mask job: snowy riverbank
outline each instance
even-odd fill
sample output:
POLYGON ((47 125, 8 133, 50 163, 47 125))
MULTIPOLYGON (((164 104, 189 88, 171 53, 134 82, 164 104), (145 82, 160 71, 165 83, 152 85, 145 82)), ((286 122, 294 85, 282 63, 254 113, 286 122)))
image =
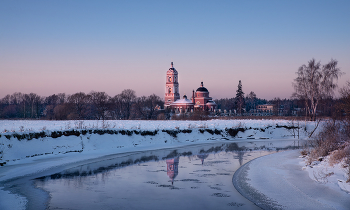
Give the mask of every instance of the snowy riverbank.
POLYGON ((0 157, 0 165, 9 165, 19 163, 26 159, 30 159, 39 156, 51 157, 54 155, 72 153, 80 153, 84 154, 99 151, 104 151, 110 153, 117 153, 124 152, 127 148, 156 146, 157 147, 187 143, 196 143, 210 141, 244 139, 299 139, 306 139, 315 126, 314 122, 300 122, 298 127, 296 122, 281 120, 221 120, 199 121, 12 121, 4 120, 0 122, 0 157))
POLYGON ((305 168, 305 160, 299 157, 300 151, 294 150, 274 154, 258 158, 246 164, 237 170, 233 178, 233 183, 237 190, 245 197, 263 209, 349 209, 350 203, 350 192, 343 189, 349 190, 349 183, 345 184, 345 173, 340 173, 341 170, 338 165, 333 168, 334 174, 328 177, 327 182, 316 182, 314 175, 321 171, 332 170, 326 163, 319 164, 317 168, 305 168), (338 185, 338 180, 342 180, 342 186, 338 185))

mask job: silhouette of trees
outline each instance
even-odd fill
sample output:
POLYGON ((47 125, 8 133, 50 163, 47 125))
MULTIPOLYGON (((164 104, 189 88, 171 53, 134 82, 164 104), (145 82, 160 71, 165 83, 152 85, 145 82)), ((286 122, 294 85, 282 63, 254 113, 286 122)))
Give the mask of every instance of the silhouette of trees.
POLYGON ((157 119, 157 112, 160 107, 160 103, 161 105, 163 103, 161 98, 158 96, 154 94, 151 95, 147 97, 145 96, 140 97, 136 99, 135 108, 136 116, 139 116, 140 119, 146 119, 148 120, 153 119, 157 119))
POLYGON ((91 92, 90 92, 89 96, 91 103, 91 112, 95 119, 100 120, 104 120, 107 118, 108 112, 110 105, 109 106, 110 97, 104 92, 97 92, 93 91, 91 92))
POLYGON ((68 96, 68 103, 71 105, 72 111, 70 114, 69 118, 72 119, 84 119, 86 118, 88 114, 88 110, 91 97, 82 92, 81 92, 68 96))
POLYGON ((68 113, 67 109, 68 109, 67 105, 65 103, 67 102, 67 98, 65 93, 59 93, 58 95, 54 94, 45 98, 44 102, 45 106, 45 108, 43 112, 43 114, 47 119, 54 120, 62 120, 67 119, 68 113))
MULTIPOLYGON (((157 119, 160 112, 159 110, 163 108, 164 102, 159 96, 155 95, 137 97, 135 91, 130 89, 124 89, 121 93, 112 97, 107 94, 108 93, 92 91, 88 94, 81 92, 75 93, 71 95, 67 95, 64 93, 54 94, 47 97, 42 97, 34 93, 24 94, 17 92, 11 95, 6 95, 4 98, 0 99, 0 119, 4 118, 7 119, 11 118, 22 119, 38 119, 61 120, 72 120, 95 119, 99 120, 114 119, 157 119)), ((159 118, 164 120, 164 111, 163 116, 159 118)))
POLYGON ((136 100, 136 94, 134 90, 128 89, 124 89, 126 90, 123 90, 119 97, 121 105, 121 112, 123 113, 122 118, 123 119, 129 119, 131 115, 131 111, 132 105, 136 100))
POLYGON ((245 102, 246 100, 246 110, 247 112, 251 110, 251 109, 255 109, 256 107, 257 98, 256 94, 252 91, 248 94, 247 94, 246 98, 245 102))

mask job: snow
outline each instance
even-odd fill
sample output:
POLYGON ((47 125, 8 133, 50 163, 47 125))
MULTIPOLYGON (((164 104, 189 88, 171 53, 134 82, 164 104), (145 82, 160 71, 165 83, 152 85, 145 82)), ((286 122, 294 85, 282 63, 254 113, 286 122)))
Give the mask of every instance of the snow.
MULTIPOLYGON (((2 151, 0 162, 6 165, 20 164, 28 159, 36 159, 44 156, 45 158, 68 153, 79 153, 83 154, 99 152, 106 153, 119 153, 135 147, 140 148, 152 146, 158 147, 171 145, 172 146, 191 143, 197 143, 210 140, 265 139, 293 139, 298 138, 297 133, 297 129, 288 129, 282 126, 290 126, 294 125, 290 121, 280 120, 221 120, 199 121, 24 121, 4 120, 0 122, 0 130, 4 131, 0 135, 0 151, 2 151), (18 140, 15 135, 30 134, 37 133, 42 131, 46 136, 37 138, 25 139, 18 140), (56 138, 50 136, 56 131, 80 132, 76 135, 63 135, 56 138), (245 132, 239 131, 235 137, 231 135, 224 129, 235 129, 242 128, 245 132), (119 134, 99 134, 92 132, 97 129, 104 131, 112 131, 119 134), (158 132, 154 135, 139 135, 143 131, 158 132), (121 134, 120 131, 133 131, 130 135, 121 134), (167 131, 176 132, 176 136, 171 136, 167 131), (221 133, 215 134, 206 131, 215 131, 215 129, 221 133), (82 135, 82 132, 88 130, 91 131, 82 135), (181 132, 188 130, 192 132, 181 132)), ((312 131, 315 125, 314 123, 307 123, 301 122, 300 125, 305 126, 307 131, 312 131)), ((299 131, 299 139, 306 139, 308 134, 302 127, 299 131)))
MULTIPOLYGON (((67 164, 77 163, 88 160, 103 157, 111 154, 167 148, 216 141, 241 141, 267 139, 281 140, 286 139, 298 139, 298 130, 285 128, 300 125, 299 134, 299 139, 307 139, 309 134, 315 127, 315 122, 276 120, 220 120, 198 121, 104 121, 30 121, 0 120, 0 127, 0 163, 5 163, 0 169, 0 182, 36 173, 67 164), (88 133, 84 135, 80 133, 89 129, 94 130, 99 129, 117 131, 127 130, 135 132, 131 135, 115 134, 106 134, 88 133), (45 137, 34 138, 30 140, 18 140, 12 135, 36 133, 37 132, 45 132, 45 137), (80 131, 78 136, 71 135, 52 138, 51 134, 56 131, 74 131, 80 131), (239 131, 235 137, 230 135, 224 129, 236 129, 244 127, 245 132, 239 131), (140 131, 157 131, 156 135, 139 135, 140 131), (215 134, 205 131, 206 129, 214 131, 215 129, 220 130, 220 134, 215 134), (175 137, 163 130, 178 131, 175 137), (180 132, 188 129, 192 132, 180 132)), ((343 191, 349 192, 349 184, 345 182, 344 171, 338 166, 331 168, 322 162, 312 168, 302 167, 303 161, 294 153, 286 152, 259 158, 238 169, 246 170, 250 180, 248 184, 261 195, 267 196, 271 201, 282 200, 283 205, 291 209, 295 206, 293 199, 301 206, 311 201, 320 207, 324 208, 331 207, 342 209, 341 204, 334 204, 333 199, 337 200, 336 196, 342 195, 350 196, 343 191), (322 185, 313 181, 313 175, 317 169, 330 174, 332 169, 333 175, 328 178, 328 182, 322 185), (320 187, 330 189, 333 194, 329 198, 321 196, 320 200, 315 201, 315 196, 319 195, 320 187), (304 190, 294 182, 305 184, 304 190), (287 193, 288 200, 283 193, 287 193), (283 203, 286 199, 290 202, 283 203), (305 171, 309 172, 309 177, 305 171)), ((25 198, 12 194, 0 188, 0 209, 23 209, 26 202, 25 198)))
POLYGON ((321 161, 314 161, 312 164, 308 165, 305 160, 301 163, 304 167, 303 166, 303 170, 307 171, 309 175, 309 178, 315 181, 323 184, 329 187, 332 187, 339 188, 343 191, 350 194, 350 184, 345 182, 348 178, 346 172, 346 168, 343 167, 344 162, 342 162, 332 165, 329 162, 329 156, 327 156, 321 161))
POLYGON ((0 133, 27 132, 52 131, 57 130, 80 129, 93 129, 98 128, 121 129, 136 129, 145 130, 168 129, 186 129, 199 128, 220 129, 240 127, 266 128, 266 127, 279 125, 280 126, 297 126, 298 122, 302 128, 306 126, 308 131, 310 131, 314 128, 315 124, 314 122, 297 121, 279 120, 220 120, 198 121, 155 121, 121 120, 86 120, 56 121, 34 120, 0 120, 0 133))
POLYGON ((1 200, 0 205, 0 209, 25 209, 25 206, 27 202, 26 198, 22 197, 21 196, 12 194, 7 191, 2 191, 3 187, 0 187, 0 196, 1 200))
MULTIPOLYGON (((234 175, 233 182, 237 190, 241 192, 243 195, 263 209, 279 208, 284 209, 348 209, 350 205, 350 195, 342 190, 337 183, 337 177, 341 176, 340 174, 330 176, 328 182, 322 183, 313 181, 310 171, 306 174, 306 169, 302 167, 305 163, 303 159, 299 157, 301 151, 293 150, 260 157, 250 162, 241 167, 234 175), (238 180, 244 180, 242 184, 238 180)), ((319 165, 319 170, 325 170, 329 166, 325 165, 319 165)))

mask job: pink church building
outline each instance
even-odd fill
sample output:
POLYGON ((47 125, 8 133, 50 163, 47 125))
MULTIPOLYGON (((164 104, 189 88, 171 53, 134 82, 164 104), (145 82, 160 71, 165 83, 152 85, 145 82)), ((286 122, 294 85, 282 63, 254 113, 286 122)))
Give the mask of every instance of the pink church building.
POLYGON ((209 95, 208 89, 204 87, 203 83, 202 81, 199 88, 195 91, 193 89, 191 101, 185 94, 182 99, 180 99, 179 88, 178 78, 178 74, 177 70, 173 67, 173 62, 171 62, 171 66, 166 74, 166 83, 165 102, 164 106, 166 109, 170 109, 177 112, 191 112, 195 110, 212 111, 216 110, 216 104, 209 95))

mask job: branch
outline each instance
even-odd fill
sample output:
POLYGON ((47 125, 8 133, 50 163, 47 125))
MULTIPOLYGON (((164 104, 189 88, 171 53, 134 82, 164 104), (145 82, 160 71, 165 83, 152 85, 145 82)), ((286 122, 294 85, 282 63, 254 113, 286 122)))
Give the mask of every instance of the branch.
POLYGON ((312 131, 308 137, 308 138, 312 138, 311 137, 318 127, 319 123, 323 120, 321 119, 317 120, 319 121, 315 121, 317 122, 316 126, 313 131, 312 131))

